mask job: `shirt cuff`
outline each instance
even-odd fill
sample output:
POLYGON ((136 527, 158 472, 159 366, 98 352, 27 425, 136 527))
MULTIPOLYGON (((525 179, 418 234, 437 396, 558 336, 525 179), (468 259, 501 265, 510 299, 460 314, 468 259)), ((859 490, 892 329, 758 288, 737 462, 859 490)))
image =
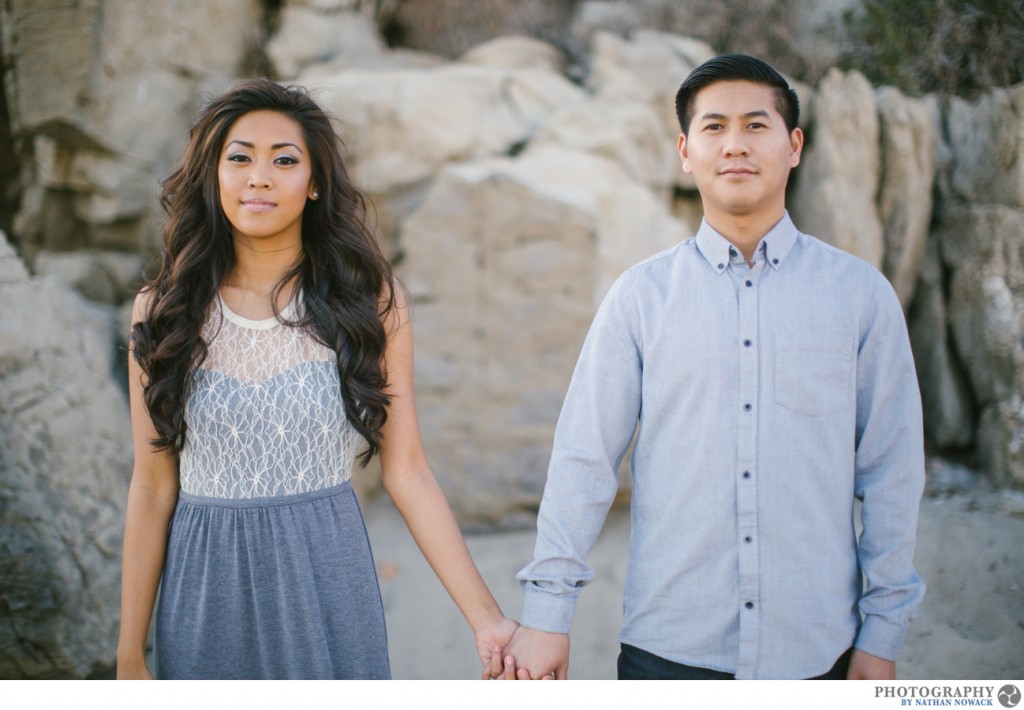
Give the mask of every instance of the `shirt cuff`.
POLYGON ((891 623, 876 615, 867 615, 864 620, 854 644, 856 648, 883 659, 892 661, 896 661, 902 649, 909 626, 891 623))
POLYGON ((576 604, 576 597, 563 596, 550 594, 525 585, 524 592, 524 602, 520 621, 521 625, 542 631, 567 634, 570 632, 576 604))

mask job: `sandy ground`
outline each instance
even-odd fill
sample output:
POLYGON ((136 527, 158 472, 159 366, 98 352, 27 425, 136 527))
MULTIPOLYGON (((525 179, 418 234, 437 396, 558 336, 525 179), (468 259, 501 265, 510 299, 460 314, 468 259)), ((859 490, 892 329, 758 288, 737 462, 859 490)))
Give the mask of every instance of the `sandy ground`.
MULTIPOLYGON (((898 672, 901 679, 1024 679, 1024 508, 1020 495, 981 491, 923 500, 915 565, 929 588, 917 618, 912 624, 898 672)), ((399 515, 386 500, 369 500, 364 511, 376 559, 387 622, 393 676, 398 679, 451 679, 479 677, 478 663, 468 626, 418 551, 399 515)), ((621 614, 621 599, 628 550, 629 520, 625 511, 614 511, 609 518, 590 559, 597 572, 595 581, 581 594, 571 639, 570 677, 578 679, 614 679, 621 614)), ((531 558, 535 534, 531 531, 467 535, 467 543, 484 577, 507 615, 518 617, 522 598, 513 575, 531 558)))

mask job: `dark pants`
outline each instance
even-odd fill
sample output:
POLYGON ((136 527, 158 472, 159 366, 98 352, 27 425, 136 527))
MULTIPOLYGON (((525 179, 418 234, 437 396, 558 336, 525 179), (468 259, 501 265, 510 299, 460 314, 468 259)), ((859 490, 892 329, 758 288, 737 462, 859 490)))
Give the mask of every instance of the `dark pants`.
MULTIPOLYGON (((735 675, 673 662, 627 644, 621 644, 621 650, 618 660, 618 679, 623 680, 735 680, 735 675)), ((838 659, 832 669, 822 675, 809 680, 846 680, 852 649, 849 649, 838 659)))

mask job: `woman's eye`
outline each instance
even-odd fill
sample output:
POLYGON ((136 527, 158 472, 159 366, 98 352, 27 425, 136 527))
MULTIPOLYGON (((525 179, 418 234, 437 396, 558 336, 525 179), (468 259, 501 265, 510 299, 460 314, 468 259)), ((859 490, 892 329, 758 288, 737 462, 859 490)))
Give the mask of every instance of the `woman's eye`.
POLYGON ((282 165, 293 165, 299 163, 296 159, 290 156, 279 156, 275 162, 282 165))
POLYGON ((248 156, 244 154, 238 153, 228 155, 227 160, 230 162, 244 162, 248 160, 248 156))

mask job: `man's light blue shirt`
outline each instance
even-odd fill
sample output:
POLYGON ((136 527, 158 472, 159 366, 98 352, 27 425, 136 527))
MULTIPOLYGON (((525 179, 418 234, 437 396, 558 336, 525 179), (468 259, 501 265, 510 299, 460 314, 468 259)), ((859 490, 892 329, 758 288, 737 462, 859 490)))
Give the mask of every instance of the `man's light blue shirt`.
POLYGON ((602 303, 583 347, 560 415, 539 519, 535 559, 517 575, 525 591, 522 624, 540 630, 568 633, 580 589, 594 577, 586 561, 617 491, 617 469, 635 432, 632 458, 631 549, 625 589, 621 641, 673 661, 735 674, 739 678, 804 678, 824 674, 850 646, 895 661, 925 588, 912 565, 918 508, 925 478, 920 396, 902 309, 888 281, 868 263, 798 232, 787 214, 759 243, 752 266, 705 221, 696 236, 622 273, 602 303), (855 498, 862 500, 860 539, 855 528, 855 498))

